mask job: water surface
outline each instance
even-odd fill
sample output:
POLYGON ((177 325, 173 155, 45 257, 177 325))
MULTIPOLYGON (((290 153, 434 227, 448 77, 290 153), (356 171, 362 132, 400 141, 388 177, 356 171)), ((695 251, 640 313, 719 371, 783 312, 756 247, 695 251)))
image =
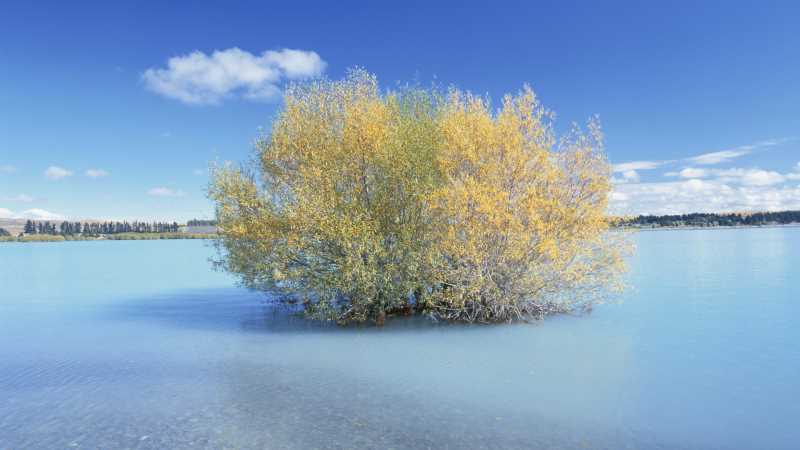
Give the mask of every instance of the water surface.
POLYGON ((235 287, 235 280, 210 268, 211 247, 201 241, 118 241, 0 245, 0 449, 103 448, 521 448, 694 449, 797 448, 800 405, 800 330, 797 326, 800 270, 800 228, 640 232, 635 238, 639 249, 631 261, 630 290, 615 303, 596 307, 590 316, 553 318, 536 325, 490 326, 434 326, 419 320, 391 321, 385 329, 323 327, 270 308, 264 295, 235 287))

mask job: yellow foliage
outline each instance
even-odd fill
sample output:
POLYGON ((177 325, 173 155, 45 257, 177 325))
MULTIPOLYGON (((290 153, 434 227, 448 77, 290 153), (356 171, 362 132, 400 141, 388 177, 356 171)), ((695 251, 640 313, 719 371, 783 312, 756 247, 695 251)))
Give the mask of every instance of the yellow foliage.
POLYGON ((523 319, 572 308, 597 299, 615 281, 622 268, 621 246, 612 239, 605 216, 611 171, 600 150, 602 145, 598 123, 590 121, 588 137, 577 130, 557 141, 548 114, 527 86, 517 97, 505 96, 501 109, 494 114, 484 99, 454 90, 445 95, 417 88, 381 94, 375 77, 358 69, 339 82, 319 81, 292 86, 286 94, 285 107, 273 125, 271 133, 258 141, 258 177, 247 169, 222 168, 216 171, 209 195, 216 201, 225 268, 240 275, 247 285, 272 290, 284 290, 304 300, 311 315, 340 322, 374 320, 382 324, 385 314, 413 309, 451 320, 484 321, 523 319))

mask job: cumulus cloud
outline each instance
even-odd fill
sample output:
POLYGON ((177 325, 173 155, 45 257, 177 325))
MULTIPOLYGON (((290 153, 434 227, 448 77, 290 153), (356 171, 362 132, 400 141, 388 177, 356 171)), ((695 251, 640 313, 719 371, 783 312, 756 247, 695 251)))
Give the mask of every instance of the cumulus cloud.
POLYGON ((640 179, 638 172, 634 170, 623 171, 620 178, 616 177, 612 177, 612 183, 618 184, 625 183, 639 183, 640 179))
POLYGON ((800 186, 732 185, 716 180, 691 179, 683 181, 656 183, 625 184, 616 186, 610 198, 610 213, 615 214, 678 214, 694 212, 719 212, 755 210, 779 210, 800 209, 800 186))
POLYGON ((180 190, 176 190, 166 187, 155 187, 148 190, 148 195, 162 197, 179 197, 186 196, 184 192, 180 190))
POLYGON ((721 181, 739 183, 750 186, 768 186, 782 183, 786 180, 785 176, 777 172, 758 169, 749 169, 733 168, 731 169, 720 170, 713 172, 721 181))
POLYGON ((677 173, 679 177, 688 179, 695 178, 704 178, 708 176, 708 170, 696 168, 688 167, 677 173))
POLYGON ((29 209, 17 214, 6 208, 0 208, 0 218, 7 219, 20 219, 43 220, 62 220, 66 217, 62 215, 38 208, 29 209))
POLYGON ((73 172, 61 167, 57 166, 50 166, 45 170, 44 174, 46 178, 53 180, 59 180, 66 177, 73 175, 73 172))
POLYGON ((800 185, 791 181, 800 180, 800 164, 791 168, 792 172, 784 173, 756 168, 701 169, 689 167, 670 175, 683 179, 669 182, 615 183, 613 190, 609 197, 609 213, 622 215, 653 214, 678 214, 696 212, 765 211, 788 210, 800 210, 800 185))
POLYGON ((65 218, 63 215, 38 208, 34 208, 23 211, 18 218, 26 219, 41 220, 62 220, 65 218))
POLYGON ((105 177, 109 175, 108 172, 102 169, 88 169, 86 172, 86 176, 90 177, 91 178, 96 178, 105 177))
POLYGON ((629 182, 637 183, 641 180, 638 174, 635 170, 629 170, 622 173, 623 179, 629 182))
POLYGON ((209 55, 203 52, 195 51, 189 54, 169 58, 166 68, 149 68, 142 74, 142 79, 147 89, 159 94, 189 104, 216 104, 228 97, 240 96, 246 99, 259 101, 275 99, 281 93, 280 85, 282 81, 287 80, 317 77, 323 73, 327 64, 316 52, 290 49, 275 51, 265 51, 258 56, 235 47, 224 50, 218 50, 209 55))

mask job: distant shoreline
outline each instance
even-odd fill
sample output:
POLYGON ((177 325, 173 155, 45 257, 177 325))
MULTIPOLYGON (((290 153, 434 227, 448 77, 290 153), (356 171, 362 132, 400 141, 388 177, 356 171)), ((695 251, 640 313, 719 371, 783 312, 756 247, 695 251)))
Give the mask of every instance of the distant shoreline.
POLYGON ((776 224, 754 225, 736 225, 692 226, 666 226, 644 227, 633 227, 629 226, 625 227, 612 227, 612 229, 627 231, 633 230, 638 231, 664 231, 687 230, 708 230, 731 229, 771 228, 796 228, 800 227, 800 223, 791 223, 789 224, 776 224))
POLYGON ((0 237, 0 243, 41 243, 60 242, 83 241, 109 241, 132 240, 172 240, 195 239, 217 239, 220 235, 211 233, 190 233, 177 232, 173 233, 125 233, 96 236, 79 236, 47 235, 28 235, 20 237, 9 236, 5 237, 0 237))

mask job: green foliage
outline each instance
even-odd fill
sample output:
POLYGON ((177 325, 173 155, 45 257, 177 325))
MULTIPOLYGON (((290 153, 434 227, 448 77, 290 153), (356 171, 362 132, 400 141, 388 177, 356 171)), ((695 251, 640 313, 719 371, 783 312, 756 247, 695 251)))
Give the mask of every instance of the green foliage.
POLYGON ((25 235, 15 239, 19 242, 59 242, 65 240, 64 236, 59 235, 37 234, 32 235, 25 235))

